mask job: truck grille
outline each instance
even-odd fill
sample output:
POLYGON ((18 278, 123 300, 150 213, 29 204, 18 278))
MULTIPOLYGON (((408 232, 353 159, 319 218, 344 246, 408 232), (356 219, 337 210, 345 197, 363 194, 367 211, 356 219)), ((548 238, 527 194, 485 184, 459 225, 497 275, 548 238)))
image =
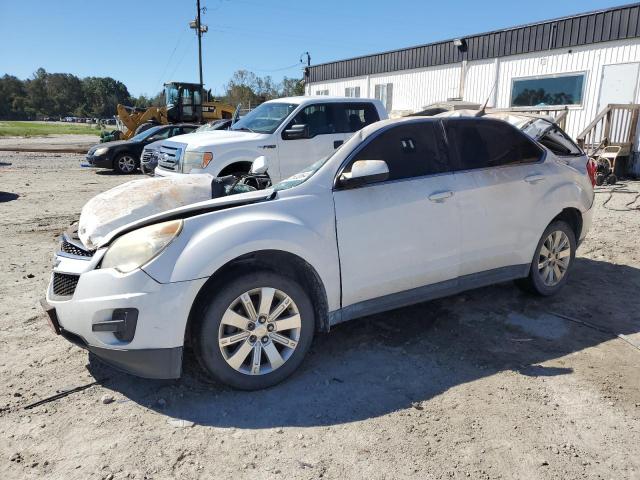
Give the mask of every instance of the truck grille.
POLYGON ((146 163, 152 158, 154 152, 151 150, 144 150, 142 156, 142 160, 145 164, 146 163))
POLYGON ((162 168, 169 170, 176 171, 180 171, 180 162, 183 149, 179 147, 168 146, 166 145, 161 145, 160 150, 158 154, 158 165, 162 168))
POLYGON ((79 275, 74 275, 59 273, 55 272, 53 278, 53 294, 60 296, 72 296, 75 290, 79 279, 79 275))
POLYGON ((81 248, 71 243, 65 239, 63 239, 60 247, 61 251, 78 256, 91 257, 92 253, 81 248))

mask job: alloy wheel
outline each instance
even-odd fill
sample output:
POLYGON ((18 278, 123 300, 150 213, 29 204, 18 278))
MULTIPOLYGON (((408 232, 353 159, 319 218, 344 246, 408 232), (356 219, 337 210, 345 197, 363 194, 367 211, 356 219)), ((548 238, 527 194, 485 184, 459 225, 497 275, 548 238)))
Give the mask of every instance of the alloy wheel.
POLYGON ((543 243, 540 249, 538 263, 538 272, 544 284, 549 287, 557 285, 565 276, 571 260, 571 244, 567 235, 560 229, 549 234, 543 243))
POLYGON ((124 173, 130 173, 134 171, 136 167, 136 162, 133 157, 128 155, 123 155, 118 160, 118 166, 120 171, 124 173))
POLYGON ((248 375, 264 375, 281 367, 292 355, 298 344, 302 324, 299 310, 292 298, 282 291, 268 287, 262 287, 245 292, 234 300, 225 311, 219 327, 218 342, 221 353, 227 364, 239 372, 248 375))

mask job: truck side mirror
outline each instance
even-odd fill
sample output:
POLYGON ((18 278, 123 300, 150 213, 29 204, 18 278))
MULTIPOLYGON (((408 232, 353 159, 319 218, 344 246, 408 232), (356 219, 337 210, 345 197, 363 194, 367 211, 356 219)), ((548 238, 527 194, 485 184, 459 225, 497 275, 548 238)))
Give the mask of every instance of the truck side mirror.
POLYGON ((259 156, 253 161, 251 166, 250 173, 258 175, 266 173, 268 168, 265 156, 259 156))
POLYGON ((289 127, 288 129, 284 130, 282 137, 286 140, 303 139, 310 138, 310 133, 308 124, 296 124, 289 127))

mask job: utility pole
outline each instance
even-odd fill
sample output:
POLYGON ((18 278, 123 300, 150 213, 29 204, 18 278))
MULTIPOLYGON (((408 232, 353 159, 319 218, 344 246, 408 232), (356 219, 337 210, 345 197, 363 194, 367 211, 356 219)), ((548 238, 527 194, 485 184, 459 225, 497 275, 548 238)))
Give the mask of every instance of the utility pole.
POLYGON ((202 38, 202 34, 208 32, 208 25, 201 25, 201 14, 204 10, 205 13, 207 8, 201 9, 200 4, 200 0, 197 0, 197 14, 196 19, 189 24, 190 28, 195 29, 198 37, 198 45, 199 67, 199 81, 201 89, 203 88, 202 60, 202 46, 201 42, 202 38))
POLYGON ((197 0, 197 26, 198 42, 199 64, 199 79, 200 87, 202 90, 203 86, 202 62, 202 48, 201 41, 202 37, 201 20, 201 15, 200 0, 197 0))

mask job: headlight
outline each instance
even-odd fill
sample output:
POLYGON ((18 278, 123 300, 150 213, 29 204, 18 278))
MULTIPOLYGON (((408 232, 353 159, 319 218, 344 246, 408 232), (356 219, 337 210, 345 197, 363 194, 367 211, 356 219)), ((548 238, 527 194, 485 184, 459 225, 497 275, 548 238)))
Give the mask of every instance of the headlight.
POLYGON ((210 152, 202 152, 188 151, 184 153, 182 165, 182 173, 189 173, 193 167, 201 168, 206 168, 213 159, 213 154, 210 152))
POLYGON ((140 267, 148 262, 156 256, 171 243, 174 238, 178 236, 182 228, 183 220, 175 220, 173 221, 165 222, 138 229, 126 234, 119 238, 110 246, 105 255, 102 262, 102 268, 114 268, 123 273, 128 273, 140 267))
POLYGON ((103 147, 99 148, 94 151, 94 156, 99 156, 107 153, 108 149, 108 147, 103 147))

